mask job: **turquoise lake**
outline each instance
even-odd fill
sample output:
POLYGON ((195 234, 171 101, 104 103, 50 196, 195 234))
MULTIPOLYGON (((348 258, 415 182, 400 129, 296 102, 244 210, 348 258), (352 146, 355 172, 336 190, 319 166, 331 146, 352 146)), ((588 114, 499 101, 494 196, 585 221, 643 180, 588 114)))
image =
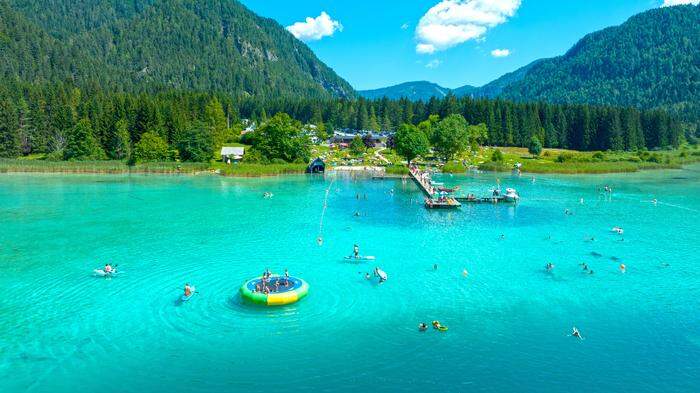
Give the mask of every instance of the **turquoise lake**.
POLYGON ((0 392, 235 392, 239 391, 492 392, 698 392, 700 379, 700 166, 682 170, 587 176, 530 175, 486 174, 437 177, 449 185, 460 185, 463 190, 487 195, 496 182, 518 189, 523 200, 517 205, 472 205, 453 211, 428 211, 422 205, 422 197, 414 183, 336 175, 248 179, 208 176, 76 175, 0 174, 0 392), (238 293, 240 285, 269 267, 274 272, 288 271, 310 283, 309 295, 296 304, 275 309, 245 305, 238 293), (92 271, 107 262, 119 265, 120 275, 110 279, 94 277, 92 271), (376 256, 376 261, 349 263, 344 259, 356 242, 362 254, 376 256), (380 285, 363 277, 377 265, 387 272, 389 281, 380 285), (184 282, 195 284, 199 292, 187 303, 178 302, 184 282), (450 330, 418 332, 417 324, 438 320, 450 330), (569 336, 574 325, 579 328, 585 340, 569 336), (614 188, 610 197, 597 191, 606 184, 614 188), (557 265, 551 275, 543 270, 547 261, 557 265), (586 263, 596 274, 583 273, 579 263, 586 263), (615 225, 624 228, 623 236, 610 232, 615 225), (315 241, 322 231, 322 247, 315 241))

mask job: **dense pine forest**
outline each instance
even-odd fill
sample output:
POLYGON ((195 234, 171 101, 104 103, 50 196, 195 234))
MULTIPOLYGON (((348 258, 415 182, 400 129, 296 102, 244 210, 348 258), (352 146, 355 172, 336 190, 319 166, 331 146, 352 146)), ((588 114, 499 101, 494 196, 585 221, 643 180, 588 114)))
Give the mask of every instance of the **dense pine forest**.
POLYGON ((277 113, 284 112, 300 122, 317 125, 320 132, 343 128, 379 131, 395 130, 401 124, 418 124, 436 114, 441 119, 451 114, 460 114, 472 125, 485 124, 487 128, 486 144, 504 146, 527 146, 534 135, 544 146, 583 150, 623 150, 652 149, 679 145, 686 138, 680 122, 661 110, 642 111, 632 108, 563 104, 531 103, 515 103, 510 101, 449 97, 424 101, 397 100, 293 99, 262 100, 249 98, 237 99, 227 94, 196 93, 176 90, 152 94, 115 93, 98 90, 83 90, 70 84, 56 84, 41 86, 26 84, 6 84, 0 90, 0 156, 7 157, 44 153, 56 159, 127 159, 130 152, 149 147, 159 152, 154 156, 141 152, 141 158, 167 160, 176 158, 199 161, 211 159, 216 148, 224 143, 238 141, 242 119, 249 119, 260 125, 277 113), (208 152, 192 154, 192 145, 207 147, 208 152))

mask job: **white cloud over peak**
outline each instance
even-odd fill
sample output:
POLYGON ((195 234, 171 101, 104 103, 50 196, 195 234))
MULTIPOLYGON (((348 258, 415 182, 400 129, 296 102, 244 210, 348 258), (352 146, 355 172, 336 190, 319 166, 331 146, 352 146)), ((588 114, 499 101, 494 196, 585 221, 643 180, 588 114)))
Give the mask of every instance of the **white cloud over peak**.
POLYGON ((514 15, 521 4, 521 0, 442 0, 430 9, 420 20, 416 30, 416 38, 418 42, 416 46, 417 53, 428 54, 448 49, 470 40, 481 38, 489 29, 505 22, 514 15))
POLYGON ((319 40, 327 36, 332 36, 337 31, 342 31, 344 26, 338 21, 332 19, 324 10, 317 18, 307 17, 304 22, 297 22, 285 28, 298 39, 305 41, 312 41, 319 40))
POLYGON ((506 57, 510 55, 510 50, 508 49, 495 49, 491 51, 491 55, 494 57, 506 57))
POLYGON ((700 4, 700 0, 664 0, 662 6, 660 7, 666 7, 680 5, 691 4, 696 5, 700 4))

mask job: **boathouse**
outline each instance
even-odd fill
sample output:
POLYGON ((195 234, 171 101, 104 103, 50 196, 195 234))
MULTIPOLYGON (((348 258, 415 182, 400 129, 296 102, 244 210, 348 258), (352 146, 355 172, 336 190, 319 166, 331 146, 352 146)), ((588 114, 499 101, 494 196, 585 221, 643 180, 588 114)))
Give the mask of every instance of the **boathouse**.
POLYGON ((325 165, 324 161, 320 158, 315 158, 309 165, 306 170, 307 173, 324 173, 325 171, 325 165))

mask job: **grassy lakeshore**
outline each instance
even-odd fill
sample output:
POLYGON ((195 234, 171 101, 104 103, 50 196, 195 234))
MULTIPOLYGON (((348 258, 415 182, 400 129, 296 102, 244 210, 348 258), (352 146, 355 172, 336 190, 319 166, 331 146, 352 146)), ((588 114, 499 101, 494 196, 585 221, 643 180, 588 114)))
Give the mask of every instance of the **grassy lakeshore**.
POLYGON ((132 166, 123 161, 54 161, 19 159, 0 159, 0 173, 54 173, 117 174, 131 173, 150 174, 195 174, 208 173, 231 176, 249 177, 304 173, 306 164, 246 164, 226 165, 222 163, 196 163, 162 162, 139 163, 132 166))
POLYGON ((529 173, 590 174, 637 172, 641 170, 666 169, 680 168, 684 165, 700 162, 700 149, 690 149, 644 152, 581 152, 557 149, 544 149, 540 156, 535 157, 528 153, 526 148, 498 148, 503 157, 501 161, 492 161, 495 148, 483 148, 475 155, 461 156, 459 161, 453 161, 444 165, 443 171, 449 173, 461 173, 465 171, 471 166, 487 171, 512 171, 516 163, 522 164, 521 171, 529 173))
MULTIPOLYGON (((684 165, 700 162, 700 148, 646 152, 581 152, 557 149, 544 149, 541 155, 536 157, 529 154, 525 148, 493 148, 485 147, 479 149, 478 153, 465 153, 442 167, 442 171, 448 173, 464 173, 472 166, 487 171, 507 172, 513 170, 516 163, 522 164, 521 170, 527 173, 592 174, 636 172, 641 170, 668 169, 680 168, 684 165), (493 155, 495 150, 502 152, 502 159, 493 162, 493 155)), ((282 163, 268 164, 240 163, 229 165, 220 162, 202 163, 174 162, 152 162, 138 163, 131 166, 125 161, 52 161, 32 157, 16 159, 0 159, 0 173, 19 172, 54 173, 84 173, 107 174, 133 173, 154 174, 197 174, 208 173, 236 177, 253 177, 274 176, 304 173, 307 165, 303 163, 282 163)), ((352 162, 339 160, 327 151, 314 153, 330 158, 331 163, 363 166, 370 164, 384 166, 388 175, 402 176, 408 174, 405 162, 390 149, 383 150, 382 155, 389 160, 390 164, 377 162, 374 148, 369 150, 352 162)), ((422 163, 432 166, 440 163, 430 160, 421 160, 422 163)))

